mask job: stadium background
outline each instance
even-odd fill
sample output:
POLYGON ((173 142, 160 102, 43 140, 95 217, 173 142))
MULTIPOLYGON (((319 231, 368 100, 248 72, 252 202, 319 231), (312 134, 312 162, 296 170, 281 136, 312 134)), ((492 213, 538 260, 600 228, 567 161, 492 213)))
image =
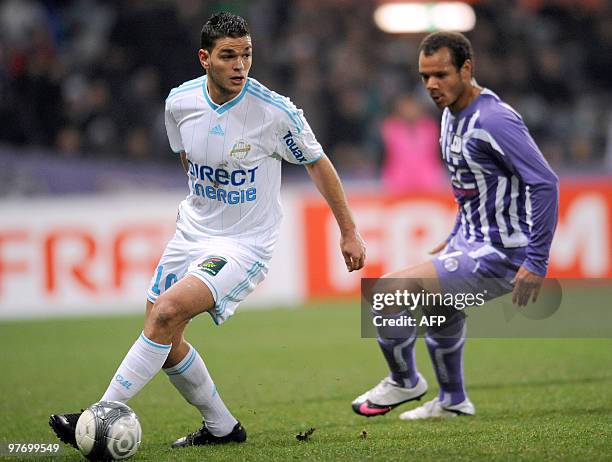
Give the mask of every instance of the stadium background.
MULTIPOLYGON (((366 420, 352 413, 349 402, 388 372, 373 339, 360 339, 358 280, 416 262, 449 231, 456 210, 436 155, 436 127, 439 115, 419 86, 415 50, 423 35, 386 35, 371 20, 377 2, 357 0, 248 1, 142 0, 108 2, 100 0, 5 0, 0 2, 0 391, 0 457, 6 454, 7 442, 56 443, 47 423, 49 413, 73 411, 95 401, 142 326, 145 288, 173 226, 177 204, 186 193, 184 173, 167 144, 162 118, 164 98, 172 87, 201 73, 195 57, 202 22, 213 12, 226 9, 242 14, 250 21, 255 49, 252 76, 300 105, 344 180, 357 221, 368 244, 368 266, 359 274, 346 274, 340 258, 334 221, 301 167, 283 166, 285 220, 269 276, 231 321, 218 328, 204 315, 193 320, 188 339, 202 353, 225 401, 249 431, 249 444, 171 452, 167 443, 193 429, 199 417, 160 373, 131 403, 143 424, 143 446, 133 460, 459 460, 610 460, 612 453, 612 362, 610 338, 472 338, 466 344, 465 369, 470 396, 479 410, 476 418, 405 425, 395 411, 385 418, 366 420), (298 442, 295 436, 313 426, 317 429, 309 443, 298 442), (420 142, 418 147, 402 145, 402 128, 420 142), (253 310, 251 306, 298 309, 253 310)), ((604 0, 469 1, 477 13, 476 29, 468 33, 476 50, 476 77, 521 111, 545 156, 561 177, 561 212, 551 258, 551 274, 559 277, 608 278, 603 287, 588 286, 563 298, 570 312, 568 337, 583 337, 571 322, 598 303, 602 315, 609 300, 612 265, 612 4, 604 0)), ((435 380, 423 343, 417 343, 418 366, 436 393, 435 380)), ((602 332, 610 332, 609 314, 592 319, 602 332)), ((62 455, 44 460, 79 460, 79 455, 67 447, 62 455)))
MULTIPOLYGON (((284 166, 284 226, 267 281, 244 306, 292 305, 322 298, 356 296, 361 275, 370 277, 423 260, 429 248, 446 236, 454 217, 454 206, 436 154, 435 139, 439 115, 418 83, 415 50, 423 34, 392 35, 381 32, 371 20, 376 1, 131 1, 127 2, 7 0, 0 5, 0 263, 0 319, 100 312, 141 312, 147 283, 172 228, 177 204, 185 194, 185 179, 178 161, 169 150, 163 124, 163 100, 171 88, 201 73, 195 54, 203 21, 214 11, 228 9, 242 14, 250 21, 255 49, 251 75, 301 106, 346 185, 357 220, 368 245, 368 267, 359 274, 344 274, 333 220, 300 167, 284 166), (429 144, 405 147, 405 158, 391 161, 391 149, 399 130, 392 120, 420 127, 429 144), (393 178, 393 171, 409 172, 403 178, 393 178)), ((476 78, 521 111, 543 153, 562 178, 561 215, 551 257, 551 275, 563 277, 612 277, 612 112, 610 108, 612 92, 612 6, 606 1, 525 1, 471 2, 477 14, 476 28, 468 33, 476 51, 476 78)))

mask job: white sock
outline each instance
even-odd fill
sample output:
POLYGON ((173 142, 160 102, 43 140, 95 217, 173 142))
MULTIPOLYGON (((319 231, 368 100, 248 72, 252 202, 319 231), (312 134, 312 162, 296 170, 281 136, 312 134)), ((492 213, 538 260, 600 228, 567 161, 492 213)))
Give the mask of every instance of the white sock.
POLYGON ((236 425, 237 421, 226 407, 219 394, 202 358, 191 345, 190 350, 182 361, 174 367, 164 369, 171 382, 188 402, 197 408, 201 413, 207 428, 214 436, 223 436, 229 434, 236 425))
POLYGON ((144 333, 142 333, 133 345, 118 368, 101 400, 106 401, 115 401, 126 402, 133 397, 159 372, 167 358, 171 349, 171 345, 163 345, 154 342, 145 337, 144 333))

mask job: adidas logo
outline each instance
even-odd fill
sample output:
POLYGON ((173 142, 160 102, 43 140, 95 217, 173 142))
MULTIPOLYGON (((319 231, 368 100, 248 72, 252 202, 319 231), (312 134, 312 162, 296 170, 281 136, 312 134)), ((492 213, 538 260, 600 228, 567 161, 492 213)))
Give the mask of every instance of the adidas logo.
POLYGON ((215 135, 224 135, 224 132, 220 124, 218 124, 212 128, 209 132, 210 134, 215 135))

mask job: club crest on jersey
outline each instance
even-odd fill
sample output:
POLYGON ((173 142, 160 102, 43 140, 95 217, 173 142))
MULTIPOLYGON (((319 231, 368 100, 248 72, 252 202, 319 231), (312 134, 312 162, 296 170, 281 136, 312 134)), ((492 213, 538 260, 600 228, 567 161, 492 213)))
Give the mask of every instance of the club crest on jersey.
POLYGON ((230 151, 230 157, 236 161, 240 161, 244 160, 251 149, 251 145, 244 140, 240 139, 233 145, 230 151))
POLYGON ((459 262, 456 258, 452 257, 448 258, 446 258, 443 263, 444 268, 449 272, 455 272, 459 267, 459 262))
POLYGON ((216 276, 222 268, 226 265, 227 261, 225 258, 218 256, 212 256, 214 257, 209 257, 199 264, 198 267, 205 272, 211 274, 212 276, 216 276))
POLYGON ((450 147, 451 154, 452 153, 457 154, 461 154, 462 150, 462 137, 457 135, 453 135, 452 141, 450 147))

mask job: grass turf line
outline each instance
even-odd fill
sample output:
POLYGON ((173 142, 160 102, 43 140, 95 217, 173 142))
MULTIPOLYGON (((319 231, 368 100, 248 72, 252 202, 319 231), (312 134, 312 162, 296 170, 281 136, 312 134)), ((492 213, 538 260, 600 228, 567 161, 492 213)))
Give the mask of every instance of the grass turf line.
MULTIPOLYGON (((358 308, 354 304, 328 303, 295 310, 241 311, 222 327, 215 327, 206 315, 198 318, 188 327, 187 338, 201 352, 224 400, 249 432, 247 444, 170 450, 169 442, 199 427, 199 413, 184 401, 161 373, 130 403, 140 417, 143 429, 143 444, 132 461, 259 460, 439 460, 444 457, 459 461, 488 460, 612 460, 612 339, 467 339, 465 367, 468 391, 477 408, 477 417, 413 423, 398 421, 398 413, 415 405, 406 404, 384 417, 368 419, 355 415, 350 408, 351 399, 377 383, 388 372, 374 339, 360 339, 358 308), (309 442, 298 442, 294 436, 314 426, 316 430, 309 442), (359 436, 364 429, 367 433, 365 440, 359 436)), ((46 422, 50 413, 71 412, 92 403, 100 397, 117 366, 141 330, 141 317, 117 317, 13 322, 0 323, 0 371, 0 442, 57 442, 46 422)), ((425 346, 420 339, 417 348, 418 365, 431 386, 425 399, 434 398, 437 388, 425 346)), ((67 447, 62 456, 47 458, 37 456, 31 460, 80 460, 79 454, 67 447)))

